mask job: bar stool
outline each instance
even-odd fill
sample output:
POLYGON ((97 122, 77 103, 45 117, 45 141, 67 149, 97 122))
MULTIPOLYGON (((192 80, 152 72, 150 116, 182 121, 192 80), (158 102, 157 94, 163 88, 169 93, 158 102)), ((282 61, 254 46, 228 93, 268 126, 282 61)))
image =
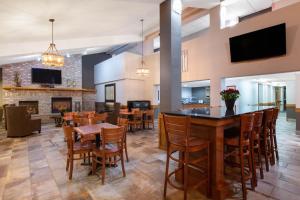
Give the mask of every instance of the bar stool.
POLYGON ((184 200, 188 199, 187 198, 187 194, 189 177, 189 168, 195 169, 201 173, 201 179, 196 182, 198 183, 192 187, 196 187, 206 183, 207 185, 207 194, 210 195, 210 169, 209 164, 210 160, 209 149, 209 141, 190 136, 190 117, 182 116, 173 116, 164 114, 163 117, 165 127, 165 131, 167 139, 167 151, 166 170, 165 175, 164 194, 164 198, 166 198, 167 190, 167 185, 168 183, 175 188, 184 191, 184 200), (172 176, 180 173, 181 171, 183 182, 183 186, 176 186, 171 180, 172 176), (169 173, 169 169, 170 159, 178 163, 179 167, 173 171, 169 173), (190 153, 199 152, 206 152, 207 153, 201 155, 200 157, 194 160, 190 159, 190 153), (177 152, 183 156, 179 156, 179 159, 172 156, 177 152), (199 165, 206 162, 206 169, 199 165))
POLYGON ((272 159, 272 152, 270 136, 271 132, 272 124, 273 111, 271 108, 270 110, 266 110, 264 111, 263 124, 263 130, 261 133, 261 149, 263 154, 265 158, 266 171, 269 171, 269 163, 272 159))
POLYGON ((279 110, 278 108, 274 108, 273 111, 272 121, 271 136, 271 145, 273 145, 273 148, 271 149, 274 149, 272 154, 274 163, 275 163, 275 157, 276 155, 276 159, 278 162, 279 158, 278 149, 277 143, 276 130, 276 123, 278 118, 279 110), (274 153, 275 151, 275 156, 274 157, 274 153))
POLYGON ((254 190, 255 184, 254 184, 252 164, 251 144, 250 141, 253 129, 254 116, 253 112, 252 114, 246 114, 241 116, 240 124, 240 128, 239 137, 225 138, 224 143, 227 148, 228 151, 225 153, 224 157, 226 162, 231 164, 232 165, 241 169, 241 179, 243 195, 243 199, 247 199, 246 181, 251 180, 251 189, 254 190), (240 163, 233 162, 228 158, 233 158, 240 161, 238 162, 240 163), (248 163, 247 164, 248 168, 247 170, 245 164, 245 159, 246 159, 248 163), (229 149, 234 149, 230 151, 229 150, 229 149))
POLYGON ((256 187, 257 185, 257 181, 256 170, 257 166, 259 167, 260 171, 260 178, 263 179, 264 177, 263 170, 263 166, 261 156, 260 140, 260 136, 262 129, 263 116, 263 112, 261 111, 254 113, 254 119, 252 135, 251 142, 251 150, 253 161, 252 159, 253 165, 253 176, 255 184, 256 187), (256 159, 257 156, 257 161, 256 159))

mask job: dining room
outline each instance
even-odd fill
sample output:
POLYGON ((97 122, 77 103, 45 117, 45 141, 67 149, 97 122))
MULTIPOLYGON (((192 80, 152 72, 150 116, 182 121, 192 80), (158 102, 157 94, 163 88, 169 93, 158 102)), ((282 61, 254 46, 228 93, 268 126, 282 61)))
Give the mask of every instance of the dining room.
POLYGON ((249 0, 232 1, 206 0, 145 0, 141 1, 121 0, 103 1, 93 0, 86 2, 68 0, 51 4, 29 0, 29 3, 18 1, 0 2, 0 16, 7 17, 9 23, 1 22, 5 42, 0 41, 0 103, 3 107, 0 111, 0 157, 0 199, 7 200, 23 199, 100 200, 155 200, 159 199, 174 200, 227 199, 298 200, 300 192, 300 140, 299 136, 300 126, 300 61, 300 38, 298 14, 300 10, 300 3, 292 0, 261 1, 249 0), (276 103, 273 97, 278 90, 282 101, 289 99, 285 104, 289 111, 284 111, 282 102, 276 103), (266 77, 278 83, 285 77, 286 85, 280 86, 261 80, 266 77), (43 52, 49 33, 46 29, 45 21, 49 26, 51 42, 47 51, 43 52), (24 34, 31 30, 29 24, 35 31, 37 39, 31 39, 24 34), (253 82, 252 77, 259 77, 259 81, 253 82), (59 9, 70 10, 67 14, 59 9), (246 81, 239 77, 249 77, 246 81), (16 46, 15 39, 21 45, 16 46), (293 75, 289 80, 286 75, 293 75))

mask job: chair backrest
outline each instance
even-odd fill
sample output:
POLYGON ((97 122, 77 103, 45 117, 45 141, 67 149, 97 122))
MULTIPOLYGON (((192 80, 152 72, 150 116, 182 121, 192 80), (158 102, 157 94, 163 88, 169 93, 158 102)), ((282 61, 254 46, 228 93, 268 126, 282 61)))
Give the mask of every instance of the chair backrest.
POLYGON ((263 113, 264 115, 263 111, 258 111, 254 113, 254 117, 253 130, 255 134, 260 134, 262 129, 263 117, 263 113))
POLYGON ((72 126, 64 125, 63 124, 64 135, 67 142, 67 147, 69 152, 72 151, 73 151, 73 146, 74 142, 73 133, 74 131, 72 126))
POLYGON ((249 144, 253 129, 254 115, 254 113, 250 113, 252 114, 247 114, 241 115, 241 121, 240 138, 240 145, 243 146, 245 144, 249 144))
POLYGON ((136 112, 140 111, 140 108, 132 108, 131 110, 132 112, 136 112))
POLYGON ((182 140, 187 147, 188 145, 188 139, 190 135, 190 117, 186 116, 176 116, 168 115, 164 114, 163 117, 164 124, 167 142, 168 147, 170 144, 177 145, 182 145, 182 140))
POLYGON ((276 126, 276 122, 279 114, 279 109, 278 108, 274 108, 273 110, 272 123, 273 126, 276 126))
POLYGON ((90 119, 86 117, 78 118, 77 117, 73 119, 73 120, 77 127, 78 126, 83 126, 87 125, 92 124, 90 119))
POLYGON ((146 113, 146 118, 149 119, 154 119, 154 111, 152 108, 151 110, 147 110, 145 111, 146 113))
POLYGON ((102 128, 101 133, 102 139, 102 143, 103 147, 108 144, 116 144, 118 148, 118 150, 122 150, 123 149, 124 137, 124 127, 120 127, 116 128, 102 128))
POLYGON ((128 127, 128 119, 124 118, 122 118, 118 117, 118 120, 117 125, 120 126, 124 127, 125 131, 127 131, 128 127))
POLYGON ((120 108, 120 113, 128 112, 128 111, 127 107, 126 109, 122 108, 121 110, 120 108))
POLYGON ((273 110, 274 109, 268 109, 270 110, 266 110, 264 111, 263 124, 264 129, 270 129, 272 126, 273 110))
POLYGON ((30 120, 30 116, 27 111, 27 106, 7 106, 5 107, 6 111, 6 116, 7 132, 7 136, 10 137, 19 137, 26 136, 31 134, 30 120))
POLYGON ((106 122, 107 122, 108 114, 109 113, 103 113, 99 114, 97 113, 95 114, 93 119, 97 121, 98 122, 103 122, 101 123, 106 122))
POLYGON ((65 111, 64 116, 69 117, 74 117, 72 116, 77 115, 77 112, 66 112, 65 111))
POLYGON ((138 109, 139 110, 133 110, 132 112, 134 113, 133 118, 134 116, 134 120, 141 120, 143 116, 143 112, 142 111, 138 109))

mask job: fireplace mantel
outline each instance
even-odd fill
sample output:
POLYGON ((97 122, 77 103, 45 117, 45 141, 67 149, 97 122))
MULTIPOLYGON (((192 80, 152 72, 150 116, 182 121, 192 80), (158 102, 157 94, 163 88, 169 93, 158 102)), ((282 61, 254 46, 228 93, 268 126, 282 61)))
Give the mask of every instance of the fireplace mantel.
POLYGON ((39 91, 59 91, 76 92, 89 92, 96 93, 96 91, 95 89, 91 89, 75 88, 51 88, 35 87, 21 87, 7 86, 3 86, 4 91, 5 90, 9 90, 11 91, 16 90, 39 91))

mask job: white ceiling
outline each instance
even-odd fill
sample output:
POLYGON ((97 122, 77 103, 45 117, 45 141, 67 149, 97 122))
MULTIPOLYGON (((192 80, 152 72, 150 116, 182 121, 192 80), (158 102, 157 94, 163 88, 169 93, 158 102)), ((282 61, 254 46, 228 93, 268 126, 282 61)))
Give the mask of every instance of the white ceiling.
MULTIPOLYGON (((136 42, 141 40, 140 19, 145 18, 145 32, 156 29, 159 25, 159 4, 165 0, 56 0, 0 0, 0 65, 14 60, 33 59, 27 55, 37 55, 45 51, 50 42, 51 36, 51 25, 48 21, 49 18, 55 18, 54 31, 54 40, 58 49, 64 53, 87 53, 87 54, 106 51, 114 46, 136 42)), ((222 3, 227 3, 229 12, 233 14, 243 15, 268 7, 273 0, 226 0, 222 3)), ((183 0, 184 7, 195 7, 208 9, 220 4, 220 0, 183 0)), ((203 24, 198 23, 199 27, 203 24)))
MULTIPOLYGON (((145 30, 152 30, 159 26, 159 4, 164 0, 62 0, 58 1, 48 0, 0 0, 0 62, 6 59, 18 56, 24 56, 41 53, 46 50, 50 42, 51 36, 51 25, 48 21, 49 18, 55 18, 54 29, 54 40, 58 49, 64 53, 70 52, 77 53, 87 52, 88 53, 102 52, 117 45, 125 44, 140 41, 141 37, 140 19, 145 18, 145 30)), ((191 6, 206 8, 210 8, 218 4, 220 0, 183 0, 184 7, 191 6)))

